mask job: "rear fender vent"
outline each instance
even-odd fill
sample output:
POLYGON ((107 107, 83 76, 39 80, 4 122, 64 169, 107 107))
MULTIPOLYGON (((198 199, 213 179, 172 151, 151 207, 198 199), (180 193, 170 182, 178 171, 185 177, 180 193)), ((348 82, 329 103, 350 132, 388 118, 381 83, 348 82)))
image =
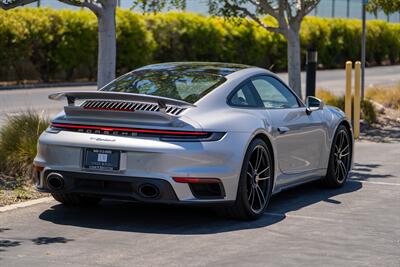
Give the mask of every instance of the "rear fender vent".
MULTIPOLYGON (((109 110, 124 111, 128 111, 132 112, 137 111, 160 112, 158 104, 152 103, 137 102, 129 101, 117 101, 107 100, 103 101, 93 100, 87 100, 81 104, 81 107, 85 109, 100 110, 109 110)), ((165 113, 176 116, 186 109, 178 106, 167 105, 165 113)))

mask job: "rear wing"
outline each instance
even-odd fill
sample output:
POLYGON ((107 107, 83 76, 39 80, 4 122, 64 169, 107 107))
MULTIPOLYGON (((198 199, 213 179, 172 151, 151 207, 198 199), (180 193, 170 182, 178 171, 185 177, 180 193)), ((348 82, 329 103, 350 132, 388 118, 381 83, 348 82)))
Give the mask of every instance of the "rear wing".
POLYGON ((100 101, 111 101, 132 102, 136 102, 150 105, 158 107, 156 111, 153 107, 151 110, 140 110, 128 113, 117 109, 111 114, 108 112, 103 112, 101 116, 104 117, 110 117, 115 118, 117 113, 118 113, 117 117, 121 119, 127 119, 139 121, 157 121, 161 123, 164 120, 170 121, 178 116, 170 113, 171 106, 178 108, 185 109, 191 107, 197 107, 194 105, 184 101, 163 97, 141 94, 114 92, 92 91, 80 91, 76 92, 63 92, 51 94, 49 95, 49 99, 54 100, 67 100, 68 104, 64 109, 67 116, 76 117, 96 117, 101 110, 86 108, 83 106, 75 106, 75 100, 100 101))
POLYGON ((60 100, 67 99, 68 105, 70 106, 74 106, 76 100, 85 100, 89 99, 93 100, 97 99, 106 100, 114 100, 133 101, 137 101, 149 103, 158 103, 160 110, 166 107, 166 105, 171 105, 188 108, 189 107, 194 107, 196 106, 185 101, 164 97, 150 95, 130 93, 117 92, 95 91, 80 91, 76 92, 61 92, 48 95, 50 100, 60 100))

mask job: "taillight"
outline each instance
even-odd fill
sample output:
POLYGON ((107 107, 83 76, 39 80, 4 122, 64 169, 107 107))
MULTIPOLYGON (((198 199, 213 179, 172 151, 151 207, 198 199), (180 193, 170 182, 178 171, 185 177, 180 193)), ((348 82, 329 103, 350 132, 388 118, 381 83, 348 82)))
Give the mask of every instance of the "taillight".
POLYGON ((104 126, 84 125, 77 124, 55 123, 51 123, 50 128, 46 131, 51 133, 55 133, 61 130, 66 130, 70 131, 90 133, 97 134, 114 135, 121 136, 132 136, 153 137, 160 138, 160 140, 171 141, 216 141, 221 139, 226 133, 220 132, 189 131, 164 130, 158 129, 147 129, 137 128, 117 127, 104 126))
POLYGON ((34 164, 34 170, 38 172, 41 172, 45 169, 43 168, 45 167, 34 164))

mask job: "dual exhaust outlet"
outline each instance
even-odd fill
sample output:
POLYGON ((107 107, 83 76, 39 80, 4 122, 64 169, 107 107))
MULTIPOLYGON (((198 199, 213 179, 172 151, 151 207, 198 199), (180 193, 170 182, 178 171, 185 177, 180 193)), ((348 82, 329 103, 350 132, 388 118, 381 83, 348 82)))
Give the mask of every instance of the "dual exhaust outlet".
POLYGON ((151 199, 155 199, 159 197, 160 195, 160 191, 158 187, 156 185, 148 183, 144 183, 144 184, 139 185, 138 190, 139 195, 144 198, 151 199))
POLYGON ((61 174, 52 172, 47 177, 47 184, 50 190, 54 191, 58 191, 63 189, 65 185, 64 177, 61 174))
MULTIPOLYGON (((148 199, 155 199, 159 197, 160 196, 160 192, 159 188, 155 185, 150 183, 143 183, 138 186, 138 194, 142 197, 148 199)), ((64 177, 60 173, 52 172, 47 177, 47 184, 48 188, 52 191, 59 191, 65 188, 65 181, 64 177)))

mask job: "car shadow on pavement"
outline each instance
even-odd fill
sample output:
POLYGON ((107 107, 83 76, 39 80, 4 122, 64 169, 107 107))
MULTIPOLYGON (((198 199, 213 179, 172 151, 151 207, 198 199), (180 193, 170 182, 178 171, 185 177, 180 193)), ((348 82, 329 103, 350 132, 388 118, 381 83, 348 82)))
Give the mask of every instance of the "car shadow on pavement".
POLYGON ((322 189, 314 183, 304 185, 285 191, 274 196, 271 200, 269 207, 264 215, 259 220, 253 221, 238 221, 224 218, 216 215, 214 209, 201 207, 162 205, 153 205, 114 201, 108 200, 102 201, 100 205, 92 208, 86 207, 68 207, 58 204, 53 206, 39 215, 40 220, 48 221, 60 225, 69 225, 79 227, 117 231, 162 234, 193 235, 209 234, 267 227, 285 219, 288 212, 301 209, 310 205, 323 201, 340 205, 340 201, 330 199, 336 196, 353 192, 362 188, 362 183, 355 181, 346 183, 345 187, 330 190, 322 189))

